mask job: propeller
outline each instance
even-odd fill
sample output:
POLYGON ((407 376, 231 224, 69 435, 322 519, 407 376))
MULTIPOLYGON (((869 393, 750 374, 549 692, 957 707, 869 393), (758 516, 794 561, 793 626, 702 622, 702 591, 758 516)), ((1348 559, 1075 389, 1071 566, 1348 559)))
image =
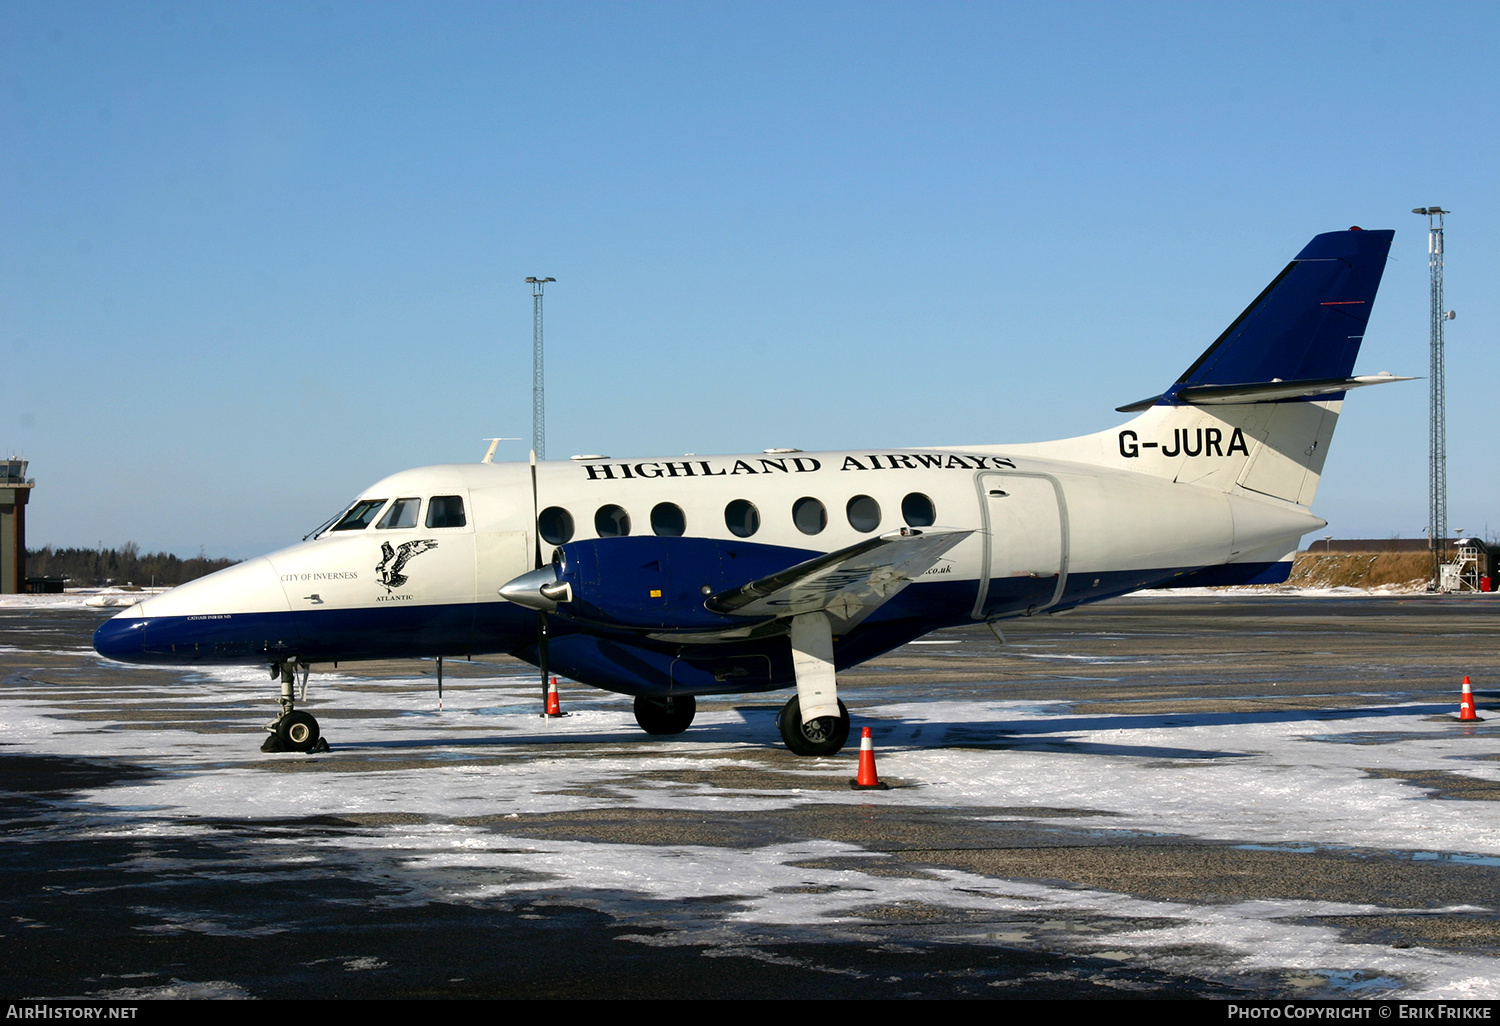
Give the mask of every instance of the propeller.
MULTIPOLYGON (((546 609, 537 608, 537 646, 540 674, 542 709, 546 711, 549 671, 549 632, 546 609)), ((533 508, 532 527, 534 538, 534 567, 538 572, 543 567, 539 521, 539 511, 538 465, 535 448, 530 451, 530 460, 533 508)))

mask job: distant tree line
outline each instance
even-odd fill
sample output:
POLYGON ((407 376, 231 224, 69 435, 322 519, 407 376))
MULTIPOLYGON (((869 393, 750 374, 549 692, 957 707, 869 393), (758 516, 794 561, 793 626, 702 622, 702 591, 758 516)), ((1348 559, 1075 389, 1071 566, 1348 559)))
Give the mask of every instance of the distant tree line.
POLYGON ((140 554, 137 544, 130 542, 117 549, 55 549, 50 546, 27 552, 26 577, 62 577, 68 579, 70 586, 81 587, 134 584, 140 586, 175 586, 236 564, 235 559, 209 559, 202 555, 185 560, 168 553, 140 554))

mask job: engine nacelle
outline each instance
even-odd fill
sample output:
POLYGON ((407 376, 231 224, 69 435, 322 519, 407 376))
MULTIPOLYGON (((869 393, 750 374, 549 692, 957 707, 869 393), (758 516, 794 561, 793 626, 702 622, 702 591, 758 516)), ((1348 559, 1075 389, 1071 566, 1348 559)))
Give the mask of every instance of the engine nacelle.
POLYGON ((751 624, 755 620, 718 614, 705 609, 704 600, 710 595, 738 587, 816 556, 816 552, 780 546, 700 538, 644 536, 585 540, 566 544, 559 549, 555 566, 556 581, 568 587, 556 601, 555 615, 601 625, 638 630, 706 630, 751 624))

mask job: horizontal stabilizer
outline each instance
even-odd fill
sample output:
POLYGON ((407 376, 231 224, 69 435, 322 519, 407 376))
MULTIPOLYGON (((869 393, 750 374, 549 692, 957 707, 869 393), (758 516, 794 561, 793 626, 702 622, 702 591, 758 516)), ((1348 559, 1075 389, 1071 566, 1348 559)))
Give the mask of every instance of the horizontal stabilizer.
MULTIPOLYGON (((1175 397, 1179 403, 1194 406, 1263 403, 1315 396, 1340 397, 1349 389, 1391 382, 1415 380, 1409 376, 1397 376, 1384 372, 1379 374, 1336 378, 1325 378, 1223 385, 1207 385, 1185 386, 1176 391, 1175 397)), ((1157 404, 1164 396, 1157 396, 1117 408, 1117 412, 1139 412, 1157 404)))

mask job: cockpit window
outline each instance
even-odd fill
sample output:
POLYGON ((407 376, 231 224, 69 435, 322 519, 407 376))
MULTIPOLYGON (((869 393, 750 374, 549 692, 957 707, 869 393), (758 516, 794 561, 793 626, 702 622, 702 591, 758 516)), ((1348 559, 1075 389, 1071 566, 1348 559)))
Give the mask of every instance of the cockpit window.
POLYGON ((377 529, 393 529, 412 528, 416 526, 418 513, 421 502, 420 498, 399 498, 394 501, 389 509, 377 524, 377 529))
POLYGON ((361 530, 369 526, 386 502, 385 498, 368 500, 359 500, 348 511, 330 530, 334 531, 361 530))
POLYGON ((463 501, 460 496, 435 496, 430 500, 425 524, 429 528, 460 528, 466 525, 463 501))

